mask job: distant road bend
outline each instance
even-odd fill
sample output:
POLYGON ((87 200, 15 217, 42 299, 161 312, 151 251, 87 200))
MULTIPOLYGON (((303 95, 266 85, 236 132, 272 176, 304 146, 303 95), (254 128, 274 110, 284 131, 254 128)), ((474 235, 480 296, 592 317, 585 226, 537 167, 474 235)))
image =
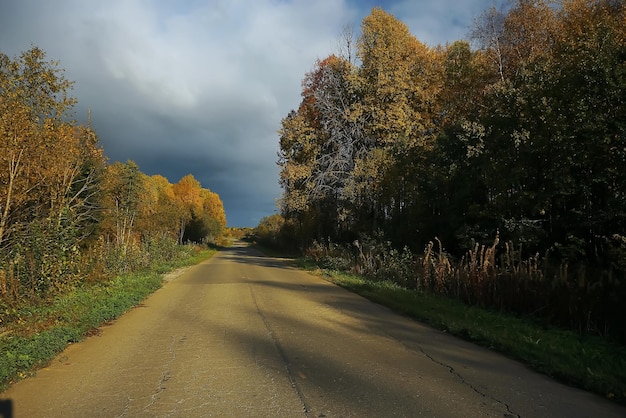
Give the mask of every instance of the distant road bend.
POLYGON ((223 251, 172 280, 136 308, 82 343, 74 344, 34 377, 18 383, 0 395, 0 399, 12 401, 14 417, 419 417, 626 417, 626 410, 596 396, 557 383, 499 355, 400 316, 310 274, 292 268, 279 259, 265 257, 252 249, 240 244, 223 251))

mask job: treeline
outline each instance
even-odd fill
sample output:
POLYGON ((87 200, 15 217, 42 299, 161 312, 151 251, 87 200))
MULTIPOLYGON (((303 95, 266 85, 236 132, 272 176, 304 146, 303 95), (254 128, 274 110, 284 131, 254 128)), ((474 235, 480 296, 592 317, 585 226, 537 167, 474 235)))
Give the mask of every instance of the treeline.
POLYGON ((319 61, 304 78, 301 105, 282 120, 280 148, 281 219, 265 219, 261 224, 273 242, 304 248, 325 243, 327 253, 333 248, 329 243, 346 243, 351 265, 377 265, 363 247, 370 241, 381 259, 405 260, 422 267, 407 271, 409 286, 429 283, 441 293, 454 294, 468 301, 546 318, 584 331, 612 333, 626 340, 623 301, 626 294, 626 59, 626 4, 616 0, 581 0, 543 1, 517 0, 505 13, 492 8, 477 18, 469 41, 461 40, 445 46, 428 47, 412 36, 406 25, 377 7, 363 20, 358 40, 345 31, 340 53, 319 61), (465 268, 472 282, 461 280, 465 268))
POLYGON ((223 206, 219 196, 204 188, 189 174, 173 185, 164 176, 143 174, 134 162, 108 164, 92 127, 79 125, 72 118, 72 110, 76 101, 68 95, 72 83, 65 79, 56 62, 46 61, 44 51, 34 47, 13 59, 0 52, 0 325, 21 304, 44 300, 86 281, 102 280, 117 274, 172 259, 179 254, 185 241, 204 242, 218 239, 224 230, 226 222, 223 206))

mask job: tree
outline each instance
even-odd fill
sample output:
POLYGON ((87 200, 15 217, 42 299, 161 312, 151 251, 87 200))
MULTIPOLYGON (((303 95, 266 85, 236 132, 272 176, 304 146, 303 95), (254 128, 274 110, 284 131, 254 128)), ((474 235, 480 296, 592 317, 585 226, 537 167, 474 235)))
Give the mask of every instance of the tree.
POLYGON ((201 193, 202 186, 190 173, 182 178, 179 182, 173 185, 173 190, 178 210, 178 240, 181 245, 184 241, 184 236, 187 225, 193 218, 194 214, 200 213, 202 204, 201 193))
POLYGON ((381 9, 376 8, 362 22, 362 34, 358 44, 362 65, 359 72, 363 80, 363 111, 367 116, 367 134, 375 140, 376 145, 356 166, 362 183, 361 190, 368 193, 361 198, 363 202, 371 202, 368 209, 373 219, 372 228, 394 229, 396 224, 401 224, 412 218, 413 210, 422 204, 419 190, 424 168, 424 158, 433 146, 437 130, 436 124, 441 112, 437 98, 441 89, 443 69, 441 51, 430 49, 411 35, 406 25, 381 9))
POLYGON ((282 122, 279 161, 281 168, 281 185, 286 190, 281 203, 284 216, 297 220, 302 227, 304 218, 317 217, 317 235, 330 235, 335 236, 346 226, 341 217, 348 209, 346 204, 348 199, 346 185, 349 180, 356 156, 363 146, 364 124, 358 110, 354 107, 358 100, 354 67, 347 61, 332 55, 327 58, 317 62, 313 70, 305 75, 303 83, 302 102, 297 112, 291 112, 282 122))
POLYGON ((495 68, 499 77, 501 82, 504 82, 506 78, 506 59, 502 44, 503 38, 505 14, 495 7, 491 7, 477 18, 474 22, 474 26, 471 32, 470 38, 477 43, 478 47, 484 50, 495 68))
POLYGON ((352 66, 356 66, 357 50, 354 28, 350 25, 344 25, 337 45, 338 49, 337 56, 348 63, 352 66))
POLYGON ((568 231, 585 242, 584 251, 589 259, 605 253, 606 241, 613 235, 623 235, 626 231, 626 202, 623 186, 626 182, 623 166, 626 161, 626 68, 624 64, 624 52, 626 48, 626 4, 609 0, 589 2, 578 0, 564 1, 559 12, 551 61, 546 64, 547 82, 551 115, 558 115, 554 129, 558 134, 550 144, 562 159, 554 164, 554 175, 561 175, 562 179, 546 206, 552 228, 564 237, 568 231))
POLYGON ((314 201, 320 214, 324 216, 320 221, 325 223, 324 234, 336 237, 353 226, 354 216, 353 210, 355 201, 353 173, 357 159, 364 157, 373 143, 366 135, 366 123, 361 104, 360 84, 356 70, 348 61, 333 56, 317 63, 316 68, 305 77, 304 102, 313 104, 316 117, 318 151, 315 155, 311 174, 307 180, 310 187, 309 199, 314 201))
POLYGON ((11 234, 20 223, 29 221, 34 214, 44 212, 40 202, 35 201, 30 197, 36 195, 37 190, 45 189, 51 182, 46 171, 49 166, 46 160, 50 156, 49 145, 54 143, 54 139, 65 136, 60 130, 69 130, 64 125, 75 100, 67 96, 71 83, 64 78, 57 67, 58 63, 44 61, 45 53, 36 46, 13 60, 0 52, 0 141, 0 209, 0 248, 4 245, 11 234))
POLYGON ((62 224, 75 230, 80 240, 92 236, 100 219, 99 215, 102 195, 100 189, 104 174, 106 161, 96 135, 89 127, 75 126, 64 124, 55 132, 55 136, 48 139, 50 153, 46 160, 48 175, 46 195, 45 201, 49 202, 47 209, 48 217, 55 220, 57 229, 61 228, 62 224))
POLYGON ((500 56, 502 64, 501 79, 486 87, 481 104, 485 111, 472 113, 465 127, 483 127, 479 138, 458 130, 457 138, 476 156, 473 161, 486 188, 482 211, 491 220, 483 224, 487 228, 499 227, 505 239, 514 239, 542 252, 549 249, 557 256, 567 259, 594 258, 601 253, 606 237, 623 230, 623 196, 615 185, 624 184, 622 173, 624 131, 623 116, 624 67, 623 62, 624 38, 624 5, 609 1, 563 1, 557 7, 553 2, 520 0, 503 16, 498 34, 498 44, 487 45, 482 53, 486 56, 500 56))
MULTIPOLYGON (((45 53, 36 46, 14 59, 0 53, 0 276, 17 278, 12 294, 14 298, 44 296, 51 290, 57 289, 77 278, 79 267, 79 246, 85 245, 85 239, 94 235, 99 219, 101 177, 105 162, 97 137, 90 127, 77 126, 71 118, 71 110, 76 100, 68 96, 71 85, 63 76, 56 62, 45 61, 45 53)), ((7 283, 0 283, 4 295, 7 283)))
POLYGON ((179 232, 179 210, 173 188, 173 186, 166 178, 161 175, 146 176, 144 173, 142 182, 144 186, 139 202, 137 225, 138 231, 143 235, 165 234, 178 240, 179 232))
POLYGON ((285 220, 280 214, 273 214, 273 215, 265 217, 260 220, 259 225, 255 228, 254 233, 257 239, 263 244, 275 247, 280 247, 282 243, 281 240, 281 232, 285 224, 285 220))
POLYGON ((140 198, 144 189, 143 178, 138 166, 134 161, 129 160, 125 163, 116 162, 107 168, 104 186, 104 191, 106 198, 106 204, 107 216, 105 222, 105 228, 108 228, 108 232, 114 235, 116 244, 120 248, 125 248, 134 240, 134 228, 140 204, 140 198))
POLYGON ((203 200, 202 205, 202 211, 204 216, 215 221, 217 228, 211 231, 213 237, 220 235, 226 227, 227 222, 223 204, 218 194, 213 192, 208 189, 202 189, 201 196, 203 200))
POLYGON ((362 35, 358 42, 359 56, 362 62, 360 72, 364 85, 363 111, 368 115, 368 130, 379 146, 389 147, 400 141, 417 142, 429 128, 429 122, 426 118, 430 89, 437 89, 437 83, 429 84, 423 83, 433 76, 431 51, 411 35, 407 26, 380 8, 375 8, 370 15, 364 18, 362 25, 362 35))
POLYGON ((214 242, 218 237, 222 235, 226 226, 226 219, 222 202, 217 194, 203 188, 200 191, 201 207, 195 209, 192 213, 191 219, 186 226, 184 234, 184 240, 194 242, 203 242, 207 241, 214 242))
MULTIPOLYGON (((285 191, 281 202, 283 217, 296 220, 301 227, 314 224, 316 230, 307 232, 310 236, 340 238, 343 234, 347 240, 356 233, 390 223, 393 217, 409 216, 405 209, 416 202, 418 186, 416 180, 423 156, 433 144, 436 116, 440 114, 435 99, 441 87, 441 54, 420 43, 410 34, 406 25, 378 8, 363 20, 361 37, 357 43, 362 66, 358 68, 347 59, 332 55, 316 64, 313 70, 304 76, 301 107, 283 119, 280 146, 281 184, 285 191)), ((351 49, 351 42, 347 41, 346 49, 351 49)))

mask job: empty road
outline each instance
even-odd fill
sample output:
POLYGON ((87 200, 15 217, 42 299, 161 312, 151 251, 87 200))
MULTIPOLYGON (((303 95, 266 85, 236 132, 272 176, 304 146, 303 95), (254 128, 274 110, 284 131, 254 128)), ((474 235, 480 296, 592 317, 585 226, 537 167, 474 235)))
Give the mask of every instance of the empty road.
POLYGON ((0 399, 12 402, 14 417, 430 417, 625 417, 626 410, 591 394, 561 385, 497 354, 410 320, 311 275, 290 267, 281 260, 269 258, 241 244, 221 252, 170 281, 138 307, 83 342, 72 345, 36 376, 18 383, 0 395, 0 399))

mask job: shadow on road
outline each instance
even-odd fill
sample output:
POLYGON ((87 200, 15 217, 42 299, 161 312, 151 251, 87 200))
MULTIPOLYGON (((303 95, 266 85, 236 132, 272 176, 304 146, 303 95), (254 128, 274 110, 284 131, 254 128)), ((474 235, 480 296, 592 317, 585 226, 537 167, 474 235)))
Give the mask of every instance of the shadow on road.
POLYGON ((0 400, 0 418, 13 418, 13 403, 11 399, 2 399, 4 400, 0 400))
MULTIPOLYGON (((339 321, 310 321, 320 313, 302 311, 297 317, 262 308, 258 311, 251 307, 246 314, 252 317, 260 315, 268 328, 268 333, 260 333, 236 327, 225 329, 225 340, 236 358, 250 358, 241 362, 262 368, 274 363, 277 356, 281 359, 286 372, 285 379, 295 384, 295 390, 299 392, 308 412, 315 412, 315 416, 340 411, 363 416, 407 416, 416 403, 420 403, 420 412, 428 416, 437 416, 441 410, 437 408, 445 399, 440 386, 429 384, 425 374, 423 386, 408 384, 407 379, 414 381, 417 375, 414 365, 401 363, 382 345, 375 351, 353 339, 354 332, 339 321), (258 358, 258 353, 275 353, 274 360, 258 358), (390 405, 395 405, 395 411, 390 405)), ((205 317, 203 326, 209 336, 215 335, 215 328, 224 327, 223 323, 205 317)), ((370 337, 381 334, 379 330, 355 326, 353 330, 370 337)), ((174 314, 182 321, 197 321, 197 318, 185 317, 184 311, 178 311, 174 314)), ((314 286, 318 292, 332 291, 332 286, 314 286)), ((295 284, 283 287, 283 290, 303 291, 295 284)), ((440 378, 446 376, 448 371, 442 368, 438 373, 440 378)), ((404 348, 396 346, 395 351, 407 355, 404 348)), ((268 284, 254 281, 253 286, 268 284)), ((460 404, 456 411, 464 411, 460 404)))
MULTIPOLYGON (((201 320, 208 339, 215 335, 216 328, 222 328, 229 341, 229 349, 246 359, 245 363, 264 367, 254 353, 275 353, 272 363, 280 357, 291 381, 309 410, 318 414, 327 414, 333 411, 363 412, 368 416, 412 415, 406 406, 419 407, 420 414, 436 416, 456 410, 462 416, 479 416, 497 411, 503 416, 536 415, 538 411, 546 412, 543 416, 569 416, 558 413, 566 411, 584 415, 590 405, 597 405, 590 394, 555 384, 549 378, 531 373, 525 366, 485 349, 414 321, 396 316, 388 309, 295 268, 293 260, 269 257, 251 247, 235 246, 221 250, 220 255, 197 267, 203 270, 184 284, 221 285, 242 285, 249 289, 242 293, 243 298, 253 298, 237 307, 250 318, 261 317, 268 333, 245 328, 225 326, 225 322, 209 317, 201 320)), ((172 313, 184 321, 198 320, 186 316, 185 309, 172 313)), ((609 416, 617 409, 604 405, 599 409, 609 416)))
POLYGON ((236 246, 228 248, 222 250, 223 257, 234 262, 238 262, 244 264, 252 264, 264 267, 285 268, 294 267, 295 263, 294 259, 270 257, 253 248, 245 246, 236 246))

